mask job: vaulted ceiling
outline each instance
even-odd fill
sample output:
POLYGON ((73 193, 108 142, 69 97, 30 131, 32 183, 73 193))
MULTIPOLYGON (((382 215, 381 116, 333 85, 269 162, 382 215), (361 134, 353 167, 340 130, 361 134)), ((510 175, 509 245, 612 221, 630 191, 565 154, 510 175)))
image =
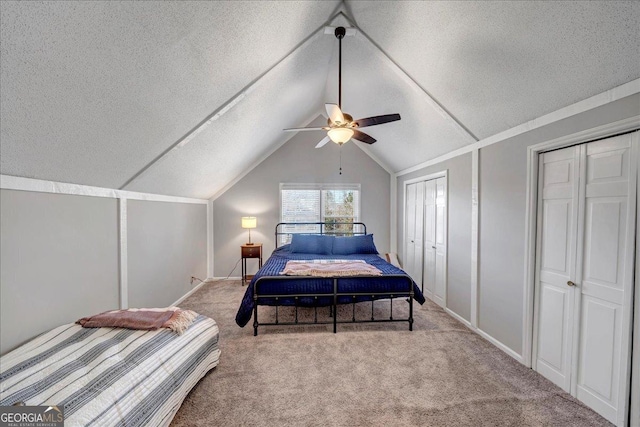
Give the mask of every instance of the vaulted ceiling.
MULTIPOLYGON (((357 34, 343 41, 343 109, 357 118, 399 112, 403 121, 367 129, 379 142, 362 148, 395 173, 640 77, 640 2, 624 2, 344 1, 122 2, 0 2, 0 170, 2 174, 146 192, 209 198, 294 136, 282 128, 304 126, 324 112, 323 103, 337 101, 337 40, 324 32, 325 25, 343 25, 358 28, 357 34)), ((337 149, 332 143, 321 149, 337 149)))

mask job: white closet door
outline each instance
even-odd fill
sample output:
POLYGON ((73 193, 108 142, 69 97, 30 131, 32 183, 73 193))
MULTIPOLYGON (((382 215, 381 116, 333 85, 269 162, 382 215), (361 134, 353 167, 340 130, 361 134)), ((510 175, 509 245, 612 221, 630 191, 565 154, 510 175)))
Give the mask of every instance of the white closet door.
POLYGON ((570 392, 571 382, 573 317, 574 297, 575 289, 572 285, 576 278, 576 247, 579 182, 579 147, 570 147, 541 155, 539 165, 537 270, 536 285, 536 314, 534 336, 534 367, 541 374, 565 390, 570 392))
POLYGON ((434 301, 443 308, 446 307, 446 275, 447 267, 446 263, 447 243, 447 183, 446 178, 439 178, 435 180, 436 191, 435 210, 435 244, 435 282, 434 301))
POLYGON ((414 260, 413 265, 414 273, 412 277, 418 286, 422 289, 423 279, 423 258, 424 224, 424 186, 425 182, 416 182, 415 223, 414 246, 414 260))
POLYGON ((433 300, 436 286, 436 180, 425 181, 425 218, 423 278, 424 289, 423 290, 426 297, 433 300))
POLYGON ((628 368, 628 355, 630 343, 630 313, 633 288, 633 272, 634 206, 630 206, 630 172, 636 172, 631 170, 631 133, 581 146, 581 155, 583 163, 586 167, 582 175, 581 195, 584 205, 584 235, 578 239, 583 249, 579 256, 577 288, 580 292, 578 304, 580 308, 580 337, 576 346, 579 357, 577 365, 577 377, 573 392, 582 401, 613 423, 623 424, 627 399, 627 382, 630 376, 628 368))
POLYGON ((539 186, 537 265, 534 338, 534 369, 575 396, 608 420, 618 425, 626 424, 629 394, 631 330, 634 268, 637 156, 638 144, 632 141, 638 134, 627 134, 540 155, 539 186))
POLYGON ((405 224, 405 245, 403 270, 415 280, 416 275, 415 268, 415 241, 416 205, 417 183, 407 185, 406 189, 405 224))

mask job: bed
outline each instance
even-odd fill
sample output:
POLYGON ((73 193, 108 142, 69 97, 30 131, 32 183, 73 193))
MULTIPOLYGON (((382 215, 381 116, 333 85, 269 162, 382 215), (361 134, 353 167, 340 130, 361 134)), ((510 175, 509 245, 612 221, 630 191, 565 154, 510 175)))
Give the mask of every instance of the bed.
POLYGON ((252 279, 246 291, 236 316, 236 323, 242 328, 253 318, 254 337, 258 334, 258 327, 263 326, 288 325, 301 325, 331 323, 335 334, 339 323, 401 322, 407 322, 409 330, 413 330, 413 302, 424 303, 425 299, 419 288, 405 272, 380 257, 373 243, 373 236, 368 234, 364 223, 349 223, 347 229, 339 224, 311 223, 280 223, 275 227, 276 249, 252 279), (290 261, 332 262, 337 259, 344 261, 363 261, 367 264, 375 267, 382 273, 378 277, 372 275, 316 277, 289 276, 281 274, 290 261), (333 237, 332 249, 329 249, 329 242, 322 242, 294 247, 299 235, 315 235, 333 237), (390 315, 382 319, 373 317, 373 303, 381 299, 390 300, 390 315), (273 306, 275 311, 275 321, 260 322, 258 315, 258 306, 273 306), (368 302, 371 304, 371 319, 355 319, 355 305, 368 302), (399 318, 393 316, 393 302, 395 298, 409 305, 408 316, 399 318), (284 306, 295 307, 295 320, 283 322, 279 320, 278 308, 284 306), (353 304, 352 316, 348 319, 340 319, 336 316, 338 305, 353 304), (312 307, 315 311, 311 321, 302 321, 298 315, 298 307, 312 307), (318 307, 328 307, 331 314, 331 321, 323 321, 318 319, 317 311, 318 307), (278 247, 286 235, 292 235, 291 243, 278 247), (366 244, 350 244, 356 241, 360 242, 366 240, 366 244), (336 250, 336 242, 342 242, 338 246, 341 250, 336 250), (352 250, 343 250, 345 245, 352 250), (317 230, 316 234, 308 231, 317 230))
POLYGON ((9 406, 21 402, 28 406, 45 405, 64 407, 65 426, 168 426, 188 393, 207 372, 218 364, 220 352, 218 348, 218 327, 212 319, 199 315, 182 336, 165 328, 151 331, 111 328, 84 328, 76 324, 63 325, 36 338, 0 358, 0 406, 9 406))

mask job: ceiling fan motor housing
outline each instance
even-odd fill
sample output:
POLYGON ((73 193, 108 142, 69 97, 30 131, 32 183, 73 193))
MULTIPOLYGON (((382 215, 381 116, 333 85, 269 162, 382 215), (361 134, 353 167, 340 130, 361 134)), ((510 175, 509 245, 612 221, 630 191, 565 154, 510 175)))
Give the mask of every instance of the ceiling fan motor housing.
MULTIPOLYGON (((339 125, 343 125, 351 124, 352 127, 357 127, 357 124, 352 124, 351 123, 353 122, 353 118, 350 114, 346 113, 343 112, 344 122, 339 123, 339 125)), ((334 125, 334 121, 333 123, 331 118, 330 116, 327 120, 328 125, 331 127, 334 125)))

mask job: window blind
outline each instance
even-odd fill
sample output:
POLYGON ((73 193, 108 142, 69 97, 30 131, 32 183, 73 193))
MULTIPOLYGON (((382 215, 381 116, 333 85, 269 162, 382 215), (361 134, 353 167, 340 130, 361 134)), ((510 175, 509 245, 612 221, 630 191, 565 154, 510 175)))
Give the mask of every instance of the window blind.
MULTIPOLYGON (((281 222, 325 222, 324 232, 338 234, 354 231, 352 225, 332 225, 332 223, 357 222, 360 217, 360 184, 298 184, 284 183, 280 185, 281 207, 281 222)), ((311 225, 301 226, 288 225, 283 227, 281 231, 287 233, 320 233, 320 227, 311 225)), ((290 235, 280 235, 280 244, 290 243, 290 235)))

